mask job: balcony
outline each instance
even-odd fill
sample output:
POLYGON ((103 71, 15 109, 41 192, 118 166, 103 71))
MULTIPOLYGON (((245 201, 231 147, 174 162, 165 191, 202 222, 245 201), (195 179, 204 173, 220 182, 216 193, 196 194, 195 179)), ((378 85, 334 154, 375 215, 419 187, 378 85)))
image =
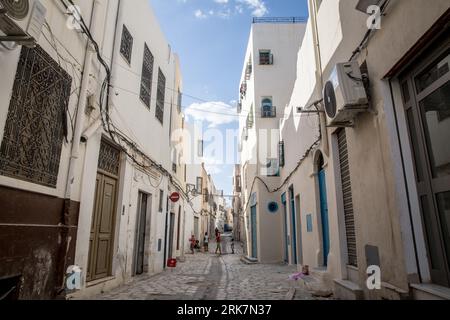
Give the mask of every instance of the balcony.
POLYGON ((237 103, 237 112, 239 115, 242 111, 242 102, 240 101, 238 102, 237 103))
POLYGON ((241 84, 240 90, 241 100, 242 100, 246 97, 247 91, 247 83, 245 82, 241 84))
POLYGON ((268 23, 272 24, 277 23, 283 24, 290 23, 306 23, 309 19, 305 17, 254 17, 253 20, 253 24, 268 23))
POLYGON ((253 71, 253 67, 251 62, 250 61, 247 65, 245 73, 245 78, 248 82, 251 78, 251 76, 253 71))
POLYGON ((269 108, 264 108, 264 106, 261 110, 261 117, 264 118, 275 118, 277 117, 277 113, 276 108, 277 107, 273 106, 269 108))

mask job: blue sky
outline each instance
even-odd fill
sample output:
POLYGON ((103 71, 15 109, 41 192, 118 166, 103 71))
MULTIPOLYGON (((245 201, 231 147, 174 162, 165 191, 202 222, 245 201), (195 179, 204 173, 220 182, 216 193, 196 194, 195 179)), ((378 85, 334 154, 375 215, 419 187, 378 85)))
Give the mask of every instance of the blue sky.
MULTIPOLYGON (((278 17, 307 17, 307 0, 149 0, 154 10, 162 29, 173 49, 180 57, 183 79, 183 90, 186 95, 193 96, 202 100, 183 97, 183 105, 188 121, 199 120, 204 121, 204 127, 213 127, 224 132, 228 129, 236 129, 238 125, 234 102, 238 97, 238 89, 249 33, 253 16, 278 17)), ((226 194, 232 194, 232 187, 231 183, 233 166, 229 164, 209 166, 216 185, 218 189, 223 189, 226 194)))

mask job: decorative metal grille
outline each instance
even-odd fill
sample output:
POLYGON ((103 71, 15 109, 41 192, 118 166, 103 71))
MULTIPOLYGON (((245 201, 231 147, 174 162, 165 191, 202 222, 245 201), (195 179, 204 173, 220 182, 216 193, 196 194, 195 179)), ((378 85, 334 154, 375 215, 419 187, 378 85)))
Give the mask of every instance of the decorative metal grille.
POLYGON ((142 72, 141 81, 140 94, 140 98, 146 106, 150 108, 151 98, 151 92, 153 71, 154 58, 146 43, 144 49, 144 54, 142 72))
POLYGON ((165 87, 166 79, 164 75, 161 70, 162 69, 159 69, 158 80, 157 98, 156 107, 156 118, 161 122, 159 123, 163 124, 164 114, 165 92, 165 87))
POLYGON ((63 137, 67 129, 67 119, 66 114, 70 97, 72 78, 38 45, 35 49, 23 47, 20 56, 6 123, 4 131, 4 136, 0 150, 0 174, 51 187, 56 187, 60 161, 63 137))
POLYGON ((130 65, 131 63, 132 54, 133 42, 133 38, 131 34, 125 25, 123 25, 122 35, 120 51, 123 56, 130 65))
POLYGON ((98 164, 98 169, 99 169, 115 176, 119 176, 120 158, 120 151, 115 147, 109 143, 103 140, 101 144, 99 157, 98 164))

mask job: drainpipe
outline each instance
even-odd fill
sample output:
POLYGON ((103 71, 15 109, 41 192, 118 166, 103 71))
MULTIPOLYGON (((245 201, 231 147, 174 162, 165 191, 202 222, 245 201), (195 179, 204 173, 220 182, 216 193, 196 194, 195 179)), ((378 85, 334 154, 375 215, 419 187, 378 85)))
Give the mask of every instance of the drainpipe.
MULTIPOLYGON (((309 15, 311 19, 313 31, 313 38, 316 63, 316 83, 319 83, 320 94, 322 94, 324 89, 323 73, 322 66, 320 44, 317 20, 317 14, 318 10, 317 5, 317 1, 313 0, 309 0, 309 15)), ((324 113, 319 113, 320 122, 320 126, 322 134, 323 151, 328 158, 329 155, 329 149, 328 132, 326 124, 327 119, 324 113)))

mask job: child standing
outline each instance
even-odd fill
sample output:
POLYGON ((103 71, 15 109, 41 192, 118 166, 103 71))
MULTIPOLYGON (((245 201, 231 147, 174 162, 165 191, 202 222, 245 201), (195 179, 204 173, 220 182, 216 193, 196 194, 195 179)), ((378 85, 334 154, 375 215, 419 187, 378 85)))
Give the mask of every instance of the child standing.
POLYGON ((206 231, 204 238, 204 249, 205 253, 208 253, 209 249, 208 244, 209 246, 209 237, 207 232, 206 231))

